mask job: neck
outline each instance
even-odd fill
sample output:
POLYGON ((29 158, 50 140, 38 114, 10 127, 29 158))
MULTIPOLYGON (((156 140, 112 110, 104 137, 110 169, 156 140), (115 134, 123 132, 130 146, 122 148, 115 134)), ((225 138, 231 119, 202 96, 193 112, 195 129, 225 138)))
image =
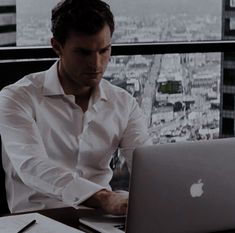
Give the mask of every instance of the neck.
POLYGON ((58 68, 57 66, 59 80, 64 91, 66 95, 73 95, 77 97, 85 99, 90 97, 92 90, 92 88, 87 86, 80 86, 72 79, 69 76, 64 70, 60 62, 58 62, 58 68))

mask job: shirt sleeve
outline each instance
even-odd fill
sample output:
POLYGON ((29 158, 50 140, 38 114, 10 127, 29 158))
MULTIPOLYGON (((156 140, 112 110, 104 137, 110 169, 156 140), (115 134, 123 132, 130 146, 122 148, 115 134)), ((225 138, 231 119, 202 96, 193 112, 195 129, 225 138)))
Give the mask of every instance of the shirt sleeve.
POLYGON ((26 185, 37 191, 56 199, 60 200, 69 206, 78 207, 78 205, 98 191, 105 188, 101 186, 80 177, 77 173, 60 166, 49 159, 41 136, 35 120, 32 107, 30 107, 30 102, 20 95, 19 96, 10 94, 12 91, 2 91, 0 94, 0 132, 4 149, 17 174, 26 185))
POLYGON ((126 160, 129 171, 131 170, 132 158, 134 149, 138 146, 151 145, 152 143, 151 139, 148 132, 147 121, 145 117, 136 100, 134 99, 133 98, 132 104, 128 105, 130 106, 130 111, 129 118, 127 124, 127 126, 122 137, 120 145, 120 153, 125 159, 126 160))

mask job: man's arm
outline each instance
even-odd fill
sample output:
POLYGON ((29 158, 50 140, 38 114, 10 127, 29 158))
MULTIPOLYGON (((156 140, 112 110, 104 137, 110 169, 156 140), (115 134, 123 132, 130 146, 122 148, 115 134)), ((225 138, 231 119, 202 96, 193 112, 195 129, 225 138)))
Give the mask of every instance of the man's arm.
MULTIPOLYGON (((121 154, 125 157, 129 169, 131 169, 132 157, 133 150, 138 146, 144 145, 151 144, 151 140, 148 133, 147 129, 147 125, 145 117, 138 104, 134 99, 132 102, 130 114, 127 126, 120 143, 121 154)), ((104 189, 99 191, 83 203, 88 206, 98 208, 107 213, 111 213, 117 215, 123 215, 127 213, 128 201, 128 197, 122 193, 118 193, 110 191, 104 189)))
MULTIPOLYGON (((137 101, 133 100, 127 126, 120 143, 121 148, 121 153, 125 158, 127 162, 129 170, 131 168, 132 158, 132 154, 135 147, 143 145, 151 144, 151 140, 148 133, 146 120, 143 113, 139 107, 137 101)), ((128 197, 122 193, 118 193, 106 190, 100 190, 82 204, 92 207, 98 208, 107 213, 110 213, 118 215, 122 215, 127 213, 128 201, 128 197)))
POLYGON ((84 202, 83 204, 88 206, 90 207, 97 208, 103 211, 103 212, 115 215, 125 215, 127 212, 128 203, 128 199, 127 195, 124 195, 124 194, 111 191, 104 189, 103 189, 94 194, 94 195, 84 202))
POLYGON ((0 132, 4 148, 13 167, 18 175, 25 185, 39 192, 52 198, 60 200, 66 204, 71 206, 76 207, 85 200, 90 197, 95 193, 105 188, 88 180, 82 178, 78 174, 59 165, 48 158, 47 152, 35 120, 33 116, 33 110, 27 105, 22 105, 22 103, 27 103, 26 97, 13 95, 7 91, 7 95, 0 94, 0 132))
POLYGON ((120 145, 120 153, 125 159, 126 160, 129 171, 130 173, 131 169, 133 152, 136 147, 146 145, 151 145, 152 143, 151 139, 148 132, 147 122, 146 118, 135 99, 134 98, 131 105, 130 103, 130 108, 131 108, 127 126, 121 140, 120 145))

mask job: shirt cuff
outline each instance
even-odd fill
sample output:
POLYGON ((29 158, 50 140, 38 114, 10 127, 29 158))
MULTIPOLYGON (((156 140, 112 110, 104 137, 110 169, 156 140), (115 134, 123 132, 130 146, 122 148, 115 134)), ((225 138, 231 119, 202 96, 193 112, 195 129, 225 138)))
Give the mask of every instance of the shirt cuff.
POLYGON ((79 203, 80 204, 97 192, 105 188, 106 187, 101 186, 86 179, 82 178, 76 178, 69 183, 62 192, 62 201, 70 206, 73 206, 74 208, 78 208, 79 203))

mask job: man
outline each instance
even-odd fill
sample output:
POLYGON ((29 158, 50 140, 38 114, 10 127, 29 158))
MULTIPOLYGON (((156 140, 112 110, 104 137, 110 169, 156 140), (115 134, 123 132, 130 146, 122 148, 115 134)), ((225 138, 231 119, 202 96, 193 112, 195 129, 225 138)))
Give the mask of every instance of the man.
POLYGON ((14 84, 2 89, 0 96, 0 130, 3 146, 3 163, 6 173, 6 184, 8 204, 11 212, 18 212, 69 206, 77 208, 80 203, 88 206, 98 208, 109 214, 125 214, 127 207, 127 197, 111 190, 109 183, 112 177, 112 171, 109 166, 113 153, 120 147, 129 166, 131 162, 132 152, 135 147, 149 142, 144 118, 135 99, 122 89, 114 86, 102 78, 111 55, 111 40, 114 29, 114 23, 113 16, 108 5, 100 0, 66 0, 59 3, 52 11, 52 35, 51 44, 60 59, 47 71, 28 75, 14 84))

